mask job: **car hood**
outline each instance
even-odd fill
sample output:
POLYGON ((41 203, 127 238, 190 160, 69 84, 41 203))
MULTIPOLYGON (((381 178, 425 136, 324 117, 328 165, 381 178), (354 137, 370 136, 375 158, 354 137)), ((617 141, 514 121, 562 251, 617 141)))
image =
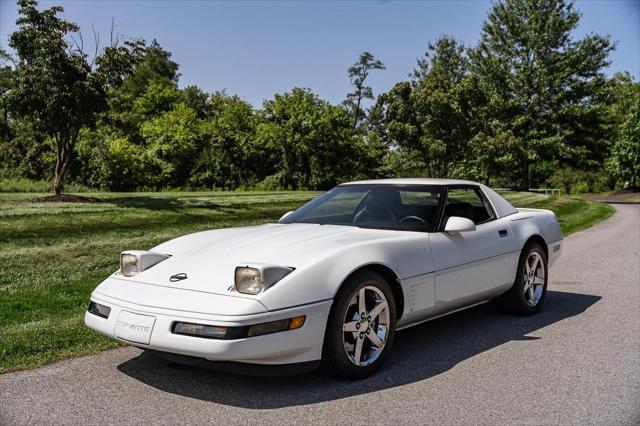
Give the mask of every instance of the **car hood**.
POLYGON ((354 245, 368 243, 373 240, 396 237, 396 231, 373 230, 347 226, 308 224, 268 224, 259 226, 232 228, 200 232, 183 236, 154 247, 152 251, 172 255, 168 259, 137 275, 129 280, 153 284, 226 295, 244 296, 229 292, 234 283, 234 271, 237 266, 256 264, 270 264, 291 267, 296 269, 320 262, 329 256, 354 245), (171 280, 171 275, 186 274, 187 278, 180 281, 171 280))

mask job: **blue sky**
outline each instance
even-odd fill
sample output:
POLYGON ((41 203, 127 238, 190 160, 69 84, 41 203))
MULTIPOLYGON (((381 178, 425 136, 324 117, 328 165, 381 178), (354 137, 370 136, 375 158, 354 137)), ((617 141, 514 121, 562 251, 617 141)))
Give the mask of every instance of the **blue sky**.
MULTIPOLYGON (((195 84, 207 91, 226 89, 257 106, 265 99, 296 86, 309 88, 331 102, 339 103, 350 89, 346 70, 363 50, 370 51, 387 65, 387 69, 371 76, 370 83, 376 94, 389 89, 397 82, 406 79, 416 60, 425 50, 427 43, 442 34, 450 34, 468 44, 474 44, 478 39, 483 21, 491 5, 488 1, 477 0, 465 1, 258 1, 127 1, 121 0, 65 1, 41 1, 41 8, 59 4, 64 7, 66 18, 79 24, 88 40, 92 24, 106 42, 109 36, 112 16, 117 23, 119 32, 128 37, 156 38, 161 45, 173 53, 173 57, 180 65, 180 86, 195 84)), ((611 56, 612 64, 608 72, 627 70, 638 80, 640 74, 640 0, 589 0, 577 2, 577 8, 584 14, 575 36, 591 32, 610 35, 618 44, 617 51, 611 56)), ((17 14, 15 1, 0 0, 0 45, 6 48, 8 35, 14 30, 17 14)))

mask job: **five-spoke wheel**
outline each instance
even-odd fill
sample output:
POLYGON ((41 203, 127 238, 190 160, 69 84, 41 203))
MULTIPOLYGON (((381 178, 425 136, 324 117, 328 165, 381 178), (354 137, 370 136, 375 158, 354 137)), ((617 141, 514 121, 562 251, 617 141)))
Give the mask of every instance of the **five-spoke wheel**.
POLYGON ((525 262, 525 270, 523 276, 524 284, 523 289, 526 301, 531 307, 536 306, 541 299, 545 284, 545 266, 541 255, 537 252, 533 251, 529 255, 525 262))
POLYGON ((346 310, 343 328, 344 334, 343 342, 345 350, 350 360, 357 366, 366 366, 376 361, 384 349, 388 334, 389 326, 389 315, 388 302, 381 290, 373 286, 367 286, 358 290, 352 297, 346 310))
POLYGON ((528 315, 538 312, 541 308, 545 298, 547 286, 547 257, 543 246, 537 243, 531 243, 524 247, 521 254, 515 281, 511 289, 496 299, 496 303, 502 308, 510 312, 528 315))
POLYGON ((360 271, 351 276, 343 285, 336 296, 329 318, 323 348, 323 364, 327 371, 344 377, 355 378, 362 378, 371 374, 381 365, 390 349, 395 333, 396 309, 394 295, 388 282, 380 275, 371 271, 360 271))

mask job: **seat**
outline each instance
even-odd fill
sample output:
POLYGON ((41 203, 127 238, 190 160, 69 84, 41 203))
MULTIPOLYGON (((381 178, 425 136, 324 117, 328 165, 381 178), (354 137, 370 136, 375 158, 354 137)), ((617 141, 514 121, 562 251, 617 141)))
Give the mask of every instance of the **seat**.
POLYGON ((355 224, 374 221, 392 222, 396 222, 397 218, 394 207, 398 205, 400 198, 399 192, 395 189, 373 189, 366 197, 363 208, 354 216, 353 223, 355 224))
POLYGON ((458 202, 454 203, 451 203, 446 206, 444 214, 445 218, 451 217, 453 216, 467 218, 475 223, 475 217, 472 205, 466 202, 458 202))

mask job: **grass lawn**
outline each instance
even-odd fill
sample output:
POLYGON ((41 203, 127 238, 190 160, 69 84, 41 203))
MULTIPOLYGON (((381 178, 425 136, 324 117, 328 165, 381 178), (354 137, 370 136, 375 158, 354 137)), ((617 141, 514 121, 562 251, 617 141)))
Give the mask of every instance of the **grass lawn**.
MULTIPOLYGON (((207 229, 258 224, 275 221, 285 212, 296 208, 316 195, 312 192, 167 192, 163 193, 90 193, 104 202, 89 204, 34 203, 29 200, 44 194, 0 193, 0 251, 4 272, 0 277, 0 373, 16 369, 35 367, 59 359, 91 353, 118 346, 116 342, 91 331, 83 325, 83 316, 91 292, 98 283, 117 268, 119 252, 129 248, 146 249, 176 236, 207 229)), ((559 218, 565 235, 588 226, 611 215, 613 210, 610 206, 574 197, 552 197, 540 194, 522 193, 505 193, 517 207, 547 208, 555 211, 559 218)))

